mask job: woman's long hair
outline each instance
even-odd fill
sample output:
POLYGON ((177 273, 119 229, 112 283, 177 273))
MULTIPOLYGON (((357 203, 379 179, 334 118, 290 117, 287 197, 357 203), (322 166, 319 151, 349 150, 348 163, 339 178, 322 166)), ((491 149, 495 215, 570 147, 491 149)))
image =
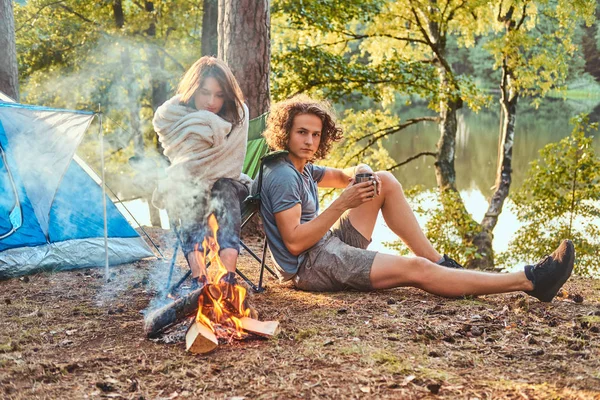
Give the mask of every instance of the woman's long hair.
POLYGON ((225 62, 214 57, 208 56, 203 56, 194 63, 188 70, 183 77, 178 86, 177 93, 181 95, 181 103, 194 106, 194 95, 202 86, 207 78, 211 77, 217 80, 224 92, 225 96, 224 105, 217 115, 230 122, 235 126, 240 125, 245 117, 243 105, 244 99, 243 94, 236 79, 230 69, 225 62))

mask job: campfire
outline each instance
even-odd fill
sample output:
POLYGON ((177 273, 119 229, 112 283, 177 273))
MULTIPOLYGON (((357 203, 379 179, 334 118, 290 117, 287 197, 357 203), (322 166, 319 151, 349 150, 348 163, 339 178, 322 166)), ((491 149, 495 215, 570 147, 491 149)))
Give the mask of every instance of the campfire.
POLYGON ((145 323, 146 334, 151 337, 184 318, 194 315, 186 335, 186 350, 195 353, 205 353, 213 350, 219 345, 219 340, 229 343, 233 340, 245 339, 250 333, 267 338, 274 336, 278 333, 279 325, 278 321, 259 321, 257 312, 249 305, 246 288, 238 284, 230 277, 219 256, 219 245, 217 239, 218 224, 215 217, 211 214, 208 221, 211 235, 206 237, 203 242, 204 260, 211 265, 210 273, 205 273, 207 280, 205 285, 201 288, 196 290, 147 316, 145 323))

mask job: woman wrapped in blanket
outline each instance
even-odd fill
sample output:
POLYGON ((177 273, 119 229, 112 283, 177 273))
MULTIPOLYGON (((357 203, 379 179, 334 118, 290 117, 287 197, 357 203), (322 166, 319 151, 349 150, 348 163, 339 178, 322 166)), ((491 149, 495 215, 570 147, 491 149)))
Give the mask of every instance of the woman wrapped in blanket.
POLYGON ((241 204, 248 195, 251 181, 242 171, 246 150, 249 121, 248 110, 243 101, 243 94, 232 72, 224 62, 213 57, 205 56, 196 61, 186 73, 179 84, 177 94, 158 108, 153 119, 153 125, 163 149, 171 164, 167 169, 167 177, 160 182, 154 202, 162 201, 172 220, 180 220, 180 232, 183 250, 192 273, 192 287, 195 288, 206 281, 206 268, 202 241, 208 232, 208 216, 213 212, 219 225, 217 240, 220 246, 220 258, 229 272, 224 278, 233 283, 235 279, 235 271, 239 250, 239 240, 241 220, 241 204))

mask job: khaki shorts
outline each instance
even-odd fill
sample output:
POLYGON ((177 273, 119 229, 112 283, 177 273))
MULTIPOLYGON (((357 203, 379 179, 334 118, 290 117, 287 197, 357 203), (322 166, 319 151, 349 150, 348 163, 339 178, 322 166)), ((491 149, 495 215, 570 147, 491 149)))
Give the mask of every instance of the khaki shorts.
POLYGON ((311 291, 340 291, 352 289, 362 291, 368 291, 373 290, 370 279, 370 274, 374 259, 377 252, 365 249, 371 242, 354 228, 345 213, 321 241, 307 252, 306 256, 293 279, 295 287, 302 290, 311 291))

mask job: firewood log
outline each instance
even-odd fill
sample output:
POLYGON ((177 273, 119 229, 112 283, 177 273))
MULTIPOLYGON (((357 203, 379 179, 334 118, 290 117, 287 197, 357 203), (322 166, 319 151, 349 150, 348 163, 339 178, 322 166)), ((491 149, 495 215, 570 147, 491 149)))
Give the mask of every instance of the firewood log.
POLYGON ((276 336, 280 330, 278 321, 261 321, 246 317, 241 318, 242 328, 246 331, 263 337, 270 338, 276 336))
POLYGON ((156 336, 165 329, 179 321, 197 312, 198 308, 198 301, 203 289, 201 288, 191 292, 186 296, 176 300, 173 302, 146 315, 144 319, 144 330, 148 338, 156 336))
POLYGON ((210 352, 218 346, 218 340, 212 330, 202 323, 195 320, 190 326, 186 334, 186 350, 197 354, 210 352))

